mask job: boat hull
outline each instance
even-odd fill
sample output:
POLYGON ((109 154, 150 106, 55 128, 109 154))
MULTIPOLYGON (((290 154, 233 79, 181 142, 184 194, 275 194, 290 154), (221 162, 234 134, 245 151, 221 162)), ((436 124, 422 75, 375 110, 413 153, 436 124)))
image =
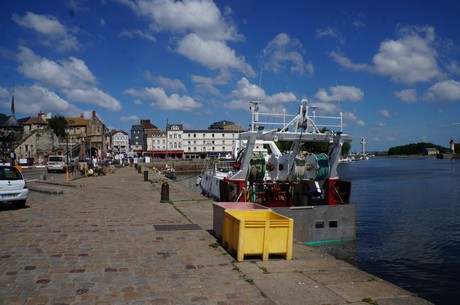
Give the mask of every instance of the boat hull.
POLYGON ((342 241, 356 239, 356 227, 355 204, 343 204, 341 205, 326 205, 314 206, 294 207, 272 208, 274 212, 290 218, 294 219, 294 240, 298 242, 342 241))

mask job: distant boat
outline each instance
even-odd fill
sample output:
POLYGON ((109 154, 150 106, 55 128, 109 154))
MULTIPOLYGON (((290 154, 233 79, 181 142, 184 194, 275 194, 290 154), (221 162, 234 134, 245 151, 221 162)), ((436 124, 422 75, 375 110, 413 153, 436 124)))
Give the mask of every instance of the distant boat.
POLYGON ((166 178, 168 178, 172 180, 176 180, 176 172, 174 168, 166 164, 166 169, 163 171, 162 172, 166 178))
POLYGON ((349 157, 340 156, 338 160, 338 163, 348 163, 352 162, 352 159, 349 157))

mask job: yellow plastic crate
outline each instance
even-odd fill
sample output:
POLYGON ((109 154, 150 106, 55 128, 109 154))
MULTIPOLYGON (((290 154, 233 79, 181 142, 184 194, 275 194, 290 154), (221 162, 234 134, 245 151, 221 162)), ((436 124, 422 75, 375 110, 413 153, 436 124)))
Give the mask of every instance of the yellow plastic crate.
POLYGON ((293 230, 293 219, 278 214, 269 210, 225 210, 224 215, 224 219, 222 241, 222 245, 230 252, 236 251, 236 255, 237 261, 243 261, 245 255, 262 255, 262 260, 268 260, 270 254, 277 254, 284 255, 286 260, 292 260, 293 230))

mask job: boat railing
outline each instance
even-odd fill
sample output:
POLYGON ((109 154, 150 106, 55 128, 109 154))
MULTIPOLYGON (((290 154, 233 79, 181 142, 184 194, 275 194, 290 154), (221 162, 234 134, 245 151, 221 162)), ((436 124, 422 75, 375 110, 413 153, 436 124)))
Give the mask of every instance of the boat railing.
POLYGON ((316 109, 319 107, 313 106, 309 106, 307 100, 302 100, 301 105, 299 109, 299 113, 296 115, 281 113, 259 112, 258 102, 253 102, 254 106, 251 108, 252 112, 252 124, 251 129, 253 131, 267 128, 268 130, 278 129, 283 132, 289 131, 293 131, 295 132, 302 128, 303 132, 320 133, 323 128, 330 130, 342 132, 343 126, 343 114, 341 111, 338 116, 332 116, 316 115, 316 109))

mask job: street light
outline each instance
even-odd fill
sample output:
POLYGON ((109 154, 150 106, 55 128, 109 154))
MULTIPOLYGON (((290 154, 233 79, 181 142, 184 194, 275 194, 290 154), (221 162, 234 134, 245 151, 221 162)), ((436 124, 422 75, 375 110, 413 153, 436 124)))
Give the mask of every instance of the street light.
POLYGON ((66 171, 66 183, 69 183, 69 148, 69 137, 70 129, 67 125, 65 129, 66 137, 66 166, 67 164, 66 171))
POLYGON ((65 128, 66 138, 66 163, 68 167, 69 164, 69 138, 70 128, 68 127, 65 128))

